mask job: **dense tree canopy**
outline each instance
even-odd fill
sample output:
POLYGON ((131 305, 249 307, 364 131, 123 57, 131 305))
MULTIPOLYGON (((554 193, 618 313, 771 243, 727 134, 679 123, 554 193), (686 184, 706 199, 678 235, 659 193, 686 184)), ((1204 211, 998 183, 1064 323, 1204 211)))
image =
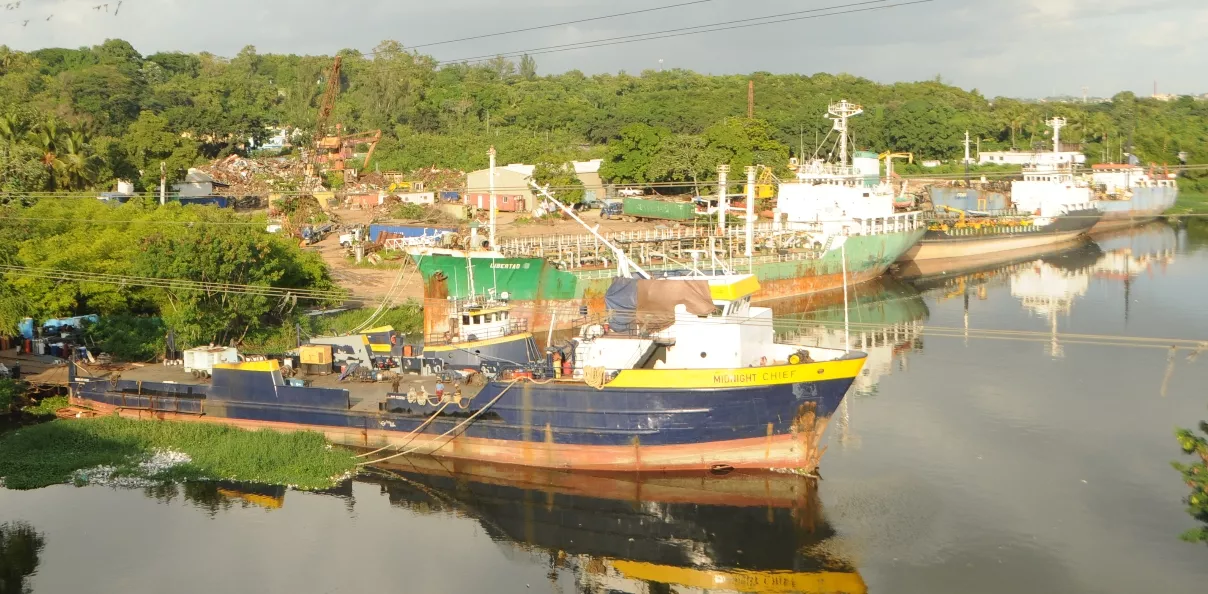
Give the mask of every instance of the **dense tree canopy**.
MULTIPOLYGON (((0 209, 0 243, 10 249, 0 250, 0 264, 38 269, 54 269, 126 277, 151 277, 283 288, 334 289, 325 266, 318 254, 301 251, 293 240, 266 232, 264 217, 249 219, 227 210, 173 204, 163 207, 137 199, 120 206, 91 199, 47 198, 21 209, 0 209)), ((53 317, 94 313, 104 316, 146 315, 160 318, 177 331, 183 344, 221 342, 266 332, 291 319, 297 305, 316 305, 227 292, 153 288, 134 282, 127 284, 63 280, 36 274, 10 274, 0 284, 0 332, 11 332, 21 318, 28 316, 40 320, 53 317)))
MULTIPOLYGON (((431 166, 468 170, 483 167, 488 146, 496 145, 502 162, 562 162, 567 158, 606 157, 605 178, 622 182, 687 181, 709 175, 721 161, 738 168, 754 160, 778 168, 789 154, 814 153, 816 141, 831 131, 825 116, 827 104, 843 98, 862 104, 866 112, 851 122, 856 149, 913 151, 917 160, 959 158, 965 130, 986 149, 1049 146, 1044 120, 1057 114, 1070 120, 1062 138, 1081 145, 1091 161, 1114 160, 1131 141, 1142 161, 1175 164, 1184 151, 1192 163, 1208 163, 1208 103, 1187 98, 1166 102, 1120 93, 1106 104, 1038 103, 1001 98, 993 99, 935 81, 881 84, 847 74, 709 76, 683 70, 586 76, 577 71, 542 77, 532 56, 514 62, 501 58, 474 64, 442 64, 395 41, 383 41, 370 54, 344 49, 339 93, 331 120, 349 131, 384 130, 377 167, 404 170, 431 166), (755 121, 745 120, 747 80, 755 81, 755 121)), ((99 45, 74 49, 51 48, 25 53, 0 47, 0 189, 14 191, 100 189, 123 177, 147 188, 158 180, 159 162, 166 162, 173 178, 193 162, 251 148, 250 141, 264 139, 270 126, 297 127, 310 134, 331 68, 331 57, 261 54, 250 45, 228 60, 211 54, 157 53, 145 57, 123 40, 109 40, 99 45)))

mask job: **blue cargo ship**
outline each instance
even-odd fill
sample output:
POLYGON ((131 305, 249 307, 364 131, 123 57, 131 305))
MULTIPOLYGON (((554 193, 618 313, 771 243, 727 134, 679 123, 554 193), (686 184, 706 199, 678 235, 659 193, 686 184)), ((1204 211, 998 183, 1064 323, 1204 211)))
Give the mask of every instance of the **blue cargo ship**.
MULTIPOLYGON (((611 315, 581 328, 577 337, 546 353, 521 360, 503 360, 482 349, 484 338, 464 336, 446 345, 448 350, 424 351, 424 368, 447 374, 440 388, 431 376, 406 376, 407 389, 381 390, 368 383, 349 386, 328 378, 327 385, 298 386, 287 382, 277 360, 215 364, 210 384, 167 381, 153 377, 75 378, 71 386, 74 405, 135 418, 214 422, 249 428, 320 431, 335 443, 380 450, 535 467, 647 472, 731 468, 815 470, 825 449, 820 440, 829 420, 864 365, 865 353, 774 342, 771 309, 751 306, 751 296, 760 288, 753 274, 649 280, 617 279, 606 295, 611 315), (478 356, 479 369, 458 368, 468 362, 450 353, 478 356)), ((522 345, 520 352, 530 352, 531 335, 520 333, 485 339, 493 345, 522 345)))

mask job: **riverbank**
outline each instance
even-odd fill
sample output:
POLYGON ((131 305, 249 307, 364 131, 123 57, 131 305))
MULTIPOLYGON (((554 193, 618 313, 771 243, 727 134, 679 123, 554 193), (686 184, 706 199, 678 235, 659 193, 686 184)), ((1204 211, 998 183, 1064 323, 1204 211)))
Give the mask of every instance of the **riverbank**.
POLYGON ((153 483, 191 479, 235 480, 274 485, 285 485, 306 490, 330 488, 354 472, 355 461, 347 450, 334 447, 319 434, 311 432, 281 433, 269 431, 249 431, 218 425, 157 421, 136 421, 111 416, 58 420, 20 428, 0 435, 0 476, 5 487, 13 489, 34 489, 56 484, 89 482, 100 476, 107 480, 120 478, 153 483))
POLYGON ((1191 214, 1200 215, 1208 215, 1208 193, 1193 193, 1181 192, 1174 206, 1164 213, 1169 216, 1174 216, 1191 214))

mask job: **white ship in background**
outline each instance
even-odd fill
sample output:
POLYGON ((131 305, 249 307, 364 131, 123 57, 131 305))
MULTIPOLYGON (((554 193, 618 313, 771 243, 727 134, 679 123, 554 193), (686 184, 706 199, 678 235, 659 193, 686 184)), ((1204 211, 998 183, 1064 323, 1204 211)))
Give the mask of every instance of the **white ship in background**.
POLYGON ((1126 227, 1151 221, 1173 206, 1178 198, 1178 186, 1174 176, 1164 169, 1160 171, 1155 167, 1143 168, 1136 162, 1136 158, 1130 155, 1128 164, 1097 164, 1092 166, 1091 184, 1097 195, 1095 203, 1104 215, 1091 231, 1098 232, 1126 227))

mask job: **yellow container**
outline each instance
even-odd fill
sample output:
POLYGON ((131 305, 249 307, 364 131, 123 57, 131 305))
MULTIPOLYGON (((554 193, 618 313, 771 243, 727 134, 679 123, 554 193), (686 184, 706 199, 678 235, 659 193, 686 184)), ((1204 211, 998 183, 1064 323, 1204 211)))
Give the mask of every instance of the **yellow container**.
POLYGON ((321 365, 330 365, 332 362, 332 349, 330 345, 303 345, 300 349, 300 359, 302 364, 321 365))

